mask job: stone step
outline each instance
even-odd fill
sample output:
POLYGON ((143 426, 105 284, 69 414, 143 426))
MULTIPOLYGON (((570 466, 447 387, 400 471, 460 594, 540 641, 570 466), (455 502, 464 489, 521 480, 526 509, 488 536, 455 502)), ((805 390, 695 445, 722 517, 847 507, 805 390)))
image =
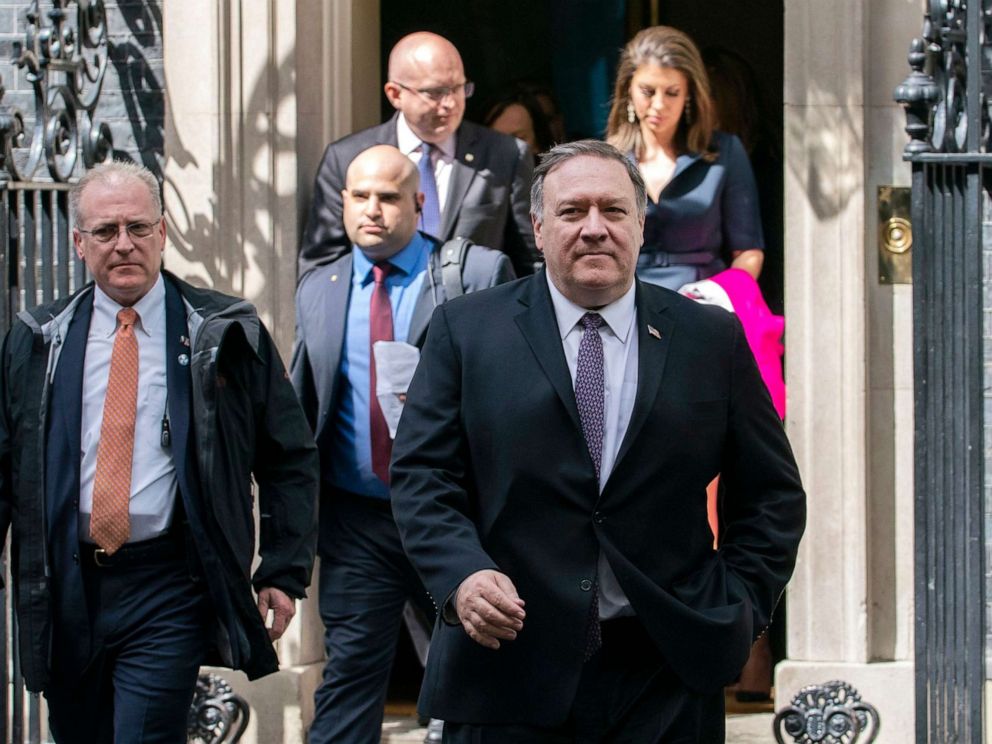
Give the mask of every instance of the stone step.
MULTIPOLYGON (((774 717, 772 713, 757 713, 753 714, 732 714, 727 717, 727 744, 766 744, 774 740, 772 732, 772 722, 774 717)), ((426 728, 419 726, 414 716, 387 715, 384 721, 383 729, 382 744, 421 744, 426 734, 426 728)))

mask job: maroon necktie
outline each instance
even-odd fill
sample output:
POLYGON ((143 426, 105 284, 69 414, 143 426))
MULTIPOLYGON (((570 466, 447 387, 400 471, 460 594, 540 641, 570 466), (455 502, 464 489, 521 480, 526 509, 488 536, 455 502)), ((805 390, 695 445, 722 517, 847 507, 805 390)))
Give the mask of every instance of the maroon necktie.
POLYGON ((374 264, 373 271, 374 284, 370 306, 370 346, 369 357, 370 379, 369 401, 372 467, 374 473, 386 484, 390 482, 389 471, 392 443, 387 425, 376 394, 376 370, 373 346, 376 341, 393 341, 393 325, 391 304, 388 290, 384 282, 391 268, 388 261, 374 264))

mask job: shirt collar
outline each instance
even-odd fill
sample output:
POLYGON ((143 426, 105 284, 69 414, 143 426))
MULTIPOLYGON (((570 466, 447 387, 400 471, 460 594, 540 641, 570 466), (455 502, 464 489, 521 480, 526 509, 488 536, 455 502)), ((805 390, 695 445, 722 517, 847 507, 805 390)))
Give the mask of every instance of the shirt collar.
POLYGON ((587 312, 597 312, 612 332, 622 343, 626 344, 635 318, 635 296, 636 282, 633 282, 627 292, 615 301, 597 310, 592 310, 581 307, 564 296, 551 279, 550 274, 545 270, 561 339, 565 338, 575 327, 587 312))
MULTIPOLYGON (((409 156, 418 151, 422 143, 421 139, 413 132, 401 111, 397 119, 397 148, 405 155, 409 156)), ((438 144, 434 145, 440 152, 441 157, 448 160, 454 159, 455 154, 455 133, 438 144)))
MULTIPOLYGON (((432 247, 432 243, 419 232, 415 232, 413 237, 406 246, 387 260, 394 268, 408 276, 418 273, 426 264, 426 258, 432 247)), ((357 246, 353 246, 353 275, 363 286, 372 280, 372 268, 376 262, 372 260, 357 246)))
MULTIPOLYGON (((165 312, 165 290, 163 277, 160 272, 154 285, 141 299, 132 306, 139 317, 135 325, 146 337, 153 338, 156 329, 161 328, 165 312)), ((117 325, 117 314, 123 307, 104 292, 99 286, 95 286, 93 312, 90 325, 96 332, 109 337, 116 333, 117 325)))

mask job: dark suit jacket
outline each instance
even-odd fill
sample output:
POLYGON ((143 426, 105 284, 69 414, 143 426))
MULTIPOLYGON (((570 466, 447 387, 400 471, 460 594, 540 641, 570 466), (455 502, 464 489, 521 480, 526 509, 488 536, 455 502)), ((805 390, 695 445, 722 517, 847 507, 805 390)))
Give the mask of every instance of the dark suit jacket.
POLYGON ((599 553, 603 550, 638 618, 672 668, 691 689, 713 692, 733 679, 747 658, 752 641, 765 627, 793 568, 805 514, 804 495, 791 450, 735 316, 648 284, 637 283, 638 387, 631 422, 602 495, 581 429, 572 385, 544 272, 476 296, 456 300, 436 310, 395 442, 392 475, 393 509, 406 550, 438 606, 473 572, 493 567, 508 575, 526 603, 527 618, 517 639, 492 652, 473 642, 459 625, 436 625, 420 702, 424 713, 450 721, 555 726, 565 720, 578 684, 599 553), (719 473, 725 488, 723 545, 714 552, 706 514, 706 485, 719 473))
MULTIPOLYGON (((296 338, 291 366, 291 376, 316 439, 320 453, 322 478, 326 475, 328 451, 327 438, 333 434, 333 415, 336 410, 341 356, 346 331, 348 306, 352 281, 352 255, 351 251, 332 263, 318 267, 302 278, 296 294, 296 338)), ((501 284, 515 278, 508 257, 499 252, 472 244, 465 253, 462 271, 462 284, 466 294, 501 284)), ((414 310, 407 339, 409 343, 420 347, 423 343, 434 308, 446 301, 438 256, 441 244, 432 240, 433 248, 424 282, 414 310)))
MULTIPOLYGON (((467 238, 478 244, 503 251, 509 256, 518 275, 530 274, 539 260, 529 215, 529 197, 533 168, 530 152, 522 141, 464 120, 456 133, 456 152, 440 234, 435 236, 443 241, 458 237, 467 238)), ((397 145, 396 123, 398 114, 386 122, 345 137, 328 146, 316 175, 314 191, 298 259, 299 279, 316 266, 328 263, 347 253, 351 246, 343 228, 341 191, 344 187, 346 171, 353 159, 364 150, 379 144, 397 145)))
MULTIPOLYGON (((279 664, 250 590, 274 585, 296 599, 303 596, 313 567, 317 463, 314 444, 271 338, 248 302, 191 286, 165 272, 167 394, 172 450, 178 485, 175 529, 181 517, 190 555, 195 553, 216 612, 213 647, 217 653, 208 662, 241 668, 252 678, 275 671, 279 664), (256 476, 259 509, 258 566, 252 574, 256 537, 247 473, 256 476)), ((91 284, 72 296, 22 312, 4 341, 0 377, 0 539, 11 528, 12 593, 17 599, 20 657, 26 684, 32 692, 47 688, 54 664, 61 675, 79 672, 91 654, 77 532, 83 369, 92 305, 91 284)))
MULTIPOLYGON (((90 292, 82 301, 70 324, 53 385, 52 410, 48 433, 46 507, 50 515, 49 540, 51 555, 56 569, 53 573, 56 603, 53 657, 57 660, 61 671, 82 672, 91 652, 88 614, 78 556, 80 537, 77 530, 84 359, 94 297, 90 292)), ((189 368, 178 361, 180 354, 190 352, 179 340, 188 335, 185 309, 179 292, 170 281, 166 281, 166 355, 169 416, 178 488, 178 514, 189 514, 180 518, 199 534, 205 534, 198 485, 188 464, 193 461, 190 433, 190 405, 191 397, 189 368)), ((201 550, 210 550, 209 540, 197 540, 201 550)))

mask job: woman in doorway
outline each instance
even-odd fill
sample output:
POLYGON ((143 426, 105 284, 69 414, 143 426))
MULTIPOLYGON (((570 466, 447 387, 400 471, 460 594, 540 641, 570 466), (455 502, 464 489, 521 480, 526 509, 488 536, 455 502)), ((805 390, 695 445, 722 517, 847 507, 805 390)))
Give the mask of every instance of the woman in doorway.
POLYGON ((672 27, 658 26, 642 30, 626 45, 619 62, 612 105, 607 124, 607 141, 635 160, 646 183, 649 196, 643 248, 637 265, 640 279, 675 289, 719 273, 729 266, 742 269, 756 279, 762 268, 764 242, 755 180, 745 151, 737 136, 716 131, 714 109, 707 74, 697 47, 687 35, 672 27))

